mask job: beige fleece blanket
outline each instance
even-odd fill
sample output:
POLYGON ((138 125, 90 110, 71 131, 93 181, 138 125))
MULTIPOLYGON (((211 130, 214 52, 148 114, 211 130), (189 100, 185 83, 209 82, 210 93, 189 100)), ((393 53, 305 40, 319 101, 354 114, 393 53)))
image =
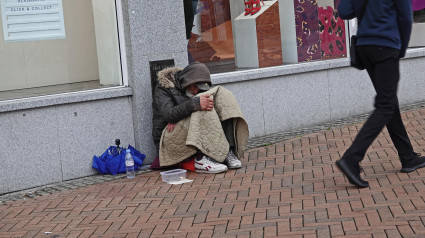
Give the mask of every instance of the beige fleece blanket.
POLYGON ((236 154, 239 158, 243 158, 249 136, 248 126, 244 118, 238 103, 232 93, 223 87, 217 86, 201 94, 209 94, 213 96, 214 102, 214 109, 211 111, 197 111, 191 114, 191 116, 180 121, 176 125, 173 131, 169 132, 164 128, 161 138, 160 145, 159 158, 160 166, 169 166, 180 162, 190 157, 196 153, 198 149, 218 162, 223 162, 229 150, 229 145, 222 128, 221 121, 233 118, 237 150, 236 154))

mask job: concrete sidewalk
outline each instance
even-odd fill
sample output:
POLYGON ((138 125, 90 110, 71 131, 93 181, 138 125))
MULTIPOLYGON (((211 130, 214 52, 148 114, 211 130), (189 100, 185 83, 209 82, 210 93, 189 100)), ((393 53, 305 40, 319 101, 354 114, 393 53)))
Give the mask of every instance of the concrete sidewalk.
MULTIPOLYGON (((398 172, 401 166, 396 152, 386 131, 381 134, 370 148, 362 165, 364 169, 364 177, 370 184, 370 188, 360 190, 350 185, 336 169, 334 163, 350 145, 362 124, 357 123, 324 130, 270 145, 249 150, 243 160, 243 168, 220 174, 208 174, 188 173, 187 177, 195 181, 179 185, 170 185, 162 182, 159 171, 152 171, 140 174, 134 179, 117 179, 65 190, 31 198, 3 202, 0 206, 0 237, 307 237, 425 237, 425 168, 408 174, 398 172)), ((403 119, 416 152, 425 153, 425 108, 420 107, 403 113, 403 119)))

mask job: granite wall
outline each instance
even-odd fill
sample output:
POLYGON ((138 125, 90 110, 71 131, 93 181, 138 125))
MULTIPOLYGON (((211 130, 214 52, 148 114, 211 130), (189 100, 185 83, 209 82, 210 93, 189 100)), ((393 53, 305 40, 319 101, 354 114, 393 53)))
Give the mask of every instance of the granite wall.
POLYGON ((95 170, 91 168, 93 155, 100 155, 111 145, 115 145, 115 139, 119 138, 123 146, 134 145, 134 132, 131 108, 131 101, 129 97, 114 98, 34 108, 19 110, 14 110, 0 113, 0 140, 4 149, 0 151, 0 194, 63 181, 96 174, 95 170))

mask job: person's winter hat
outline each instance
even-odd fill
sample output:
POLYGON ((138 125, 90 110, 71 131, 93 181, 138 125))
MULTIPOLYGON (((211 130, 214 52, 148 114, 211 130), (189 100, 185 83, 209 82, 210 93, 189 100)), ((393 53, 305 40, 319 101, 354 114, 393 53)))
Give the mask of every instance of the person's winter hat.
POLYGON ((211 85, 211 79, 209 70, 205 64, 197 62, 193 62, 177 73, 177 77, 183 89, 187 88, 190 84, 196 83, 198 88, 201 90, 206 91, 210 89, 211 85))

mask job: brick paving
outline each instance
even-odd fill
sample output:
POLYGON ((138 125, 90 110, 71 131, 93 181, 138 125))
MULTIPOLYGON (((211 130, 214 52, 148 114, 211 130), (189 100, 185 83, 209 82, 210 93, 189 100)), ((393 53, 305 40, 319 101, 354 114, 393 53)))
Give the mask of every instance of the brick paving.
MULTIPOLYGON (((158 171, 148 171, 140 174, 134 179, 121 178, 28 198, 4 202, 0 206, 0 237, 306 237, 425 237, 425 168, 408 174, 398 172, 401 166, 388 134, 384 129, 368 151, 362 165, 364 169, 363 178, 370 182, 370 188, 358 189, 350 185, 336 169, 334 163, 350 145, 362 124, 362 122, 351 124, 319 131, 247 151, 243 160, 243 168, 220 174, 208 174, 188 173, 187 177, 195 181, 179 185, 170 185, 162 182, 158 171)), ((418 107, 413 110, 405 111, 402 116, 416 152, 425 153, 425 108, 418 107)))

